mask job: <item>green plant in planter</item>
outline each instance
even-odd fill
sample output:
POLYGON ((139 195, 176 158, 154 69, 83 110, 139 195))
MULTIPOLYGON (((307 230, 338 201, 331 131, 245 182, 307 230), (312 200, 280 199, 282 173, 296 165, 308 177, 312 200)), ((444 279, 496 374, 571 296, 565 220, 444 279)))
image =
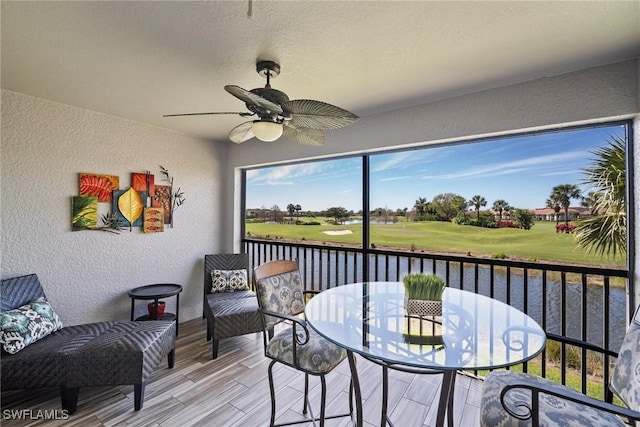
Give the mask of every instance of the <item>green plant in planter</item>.
POLYGON ((405 290, 405 295, 408 299, 427 300, 441 300, 446 284, 439 276, 433 274, 413 273, 404 277, 403 282, 405 290))

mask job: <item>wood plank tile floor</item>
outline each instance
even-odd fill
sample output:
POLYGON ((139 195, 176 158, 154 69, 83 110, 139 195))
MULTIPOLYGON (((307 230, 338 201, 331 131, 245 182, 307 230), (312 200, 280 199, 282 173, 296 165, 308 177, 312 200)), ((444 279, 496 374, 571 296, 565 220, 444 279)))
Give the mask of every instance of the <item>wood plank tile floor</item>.
MULTIPOLYGON (((167 369, 166 361, 151 375, 146 386, 144 406, 140 412, 133 411, 133 386, 81 388, 77 411, 67 419, 62 415, 58 388, 2 392, 0 425, 8 427, 17 426, 164 426, 168 427, 201 426, 248 427, 269 426, 270 404, 267 371, 269 360, 263 356, 262 334, 253 334, 221 340, 218 359, 211 360, 211 343, 206 341, 206 324, 204 320, 196 319, 181 323, 176 352, 176 362, 173 369, 167 369)), ((441 375, 416 375, 390 370, 389 413, 391 421, 398 427, 433 426, 435 422, 441 375)), ((277 364, 274 370, 278 403, 276 422, 285 422, 297 419, 302 416, 304 376, 290 368, 277 364)), ((482 381, 466 375, 457 374, 454 408, 454 425, 463 427, 479 425, 479 404, 482 381)), ((381 367, 358 357, 358 369, 363 395, 364 420, 367 427, 380 425, 381 387, 381 367)), ((346 361, 327 377, 327 414, 345 413, 348 407, 349 367, 346 361)), ((318 407, 320 386, 316 377, 310 380, 312 408, 315 414, 319 413, 318 407)), ((327 420, 326 426, 339 427, 351 425, 349 418, 327 420)), ((311 422, 297 425, 305 427, 311 426, 311 422)))

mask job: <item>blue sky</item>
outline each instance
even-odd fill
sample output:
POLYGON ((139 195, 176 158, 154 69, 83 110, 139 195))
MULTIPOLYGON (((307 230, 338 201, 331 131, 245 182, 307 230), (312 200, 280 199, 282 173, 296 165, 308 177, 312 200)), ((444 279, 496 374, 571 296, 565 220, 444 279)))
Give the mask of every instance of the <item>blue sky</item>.
MULTIPOLYGON (((503 199, 516 208, 543 208, 554 186, 562 184, 582 185, 583 171, 594 157, 592 153, 597 147, 605 146, 611 135, 624 136, 624 127, 612 126, 531 135, 469 143, 417 149, 371 156, 371 208, 384 207, 391 209, 412 208, 419 197, 430 200, 439 193, 455 193, 469 199, 475 195, 481 195, 488 201, 487 209, 495 200, 503 199)), ((288 204, 300 204, 303 210, 319 211, 338 206, 358 212, 361 208, 361 157, 355 157, 257 169, 247 171, 247 208, 271 207, 277 204, 284 212, 288 204)))

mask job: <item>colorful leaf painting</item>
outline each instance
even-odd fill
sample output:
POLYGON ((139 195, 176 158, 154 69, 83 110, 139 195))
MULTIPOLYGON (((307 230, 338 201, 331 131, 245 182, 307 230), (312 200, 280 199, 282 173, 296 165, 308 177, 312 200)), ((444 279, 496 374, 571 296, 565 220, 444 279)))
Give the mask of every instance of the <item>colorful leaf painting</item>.
POLYGON ((118 197, 118 208, 123 217, 128 221, 131 230, 134 222, 142 215, 144 206, 143 199, 135 189, 131 188, 118 197))
POLYGON ((112 202, 112 192, 119 189, 119 176, 103 175, 87 173, 79 173, 79 196, 96 197, 98 202, 112 202))
POLYGON ((164 224, 170 224, 171 216, 171 186, 157 185, 155 188, 155 195, 152 199, 152 207, 160 207, 164 209, 164 224))
MULTIPOLYGON (((113 193, 111 207, 111 213, 114 219, 114 223, 119 227, 128 227, 131 225, 134 227, 143 227, 143 218, 142 214, 132 225, 129 222, 120 211, 118 204, 119 199, 127 190, 115 190, 113 193)), ((146 200, 146 193, 139 193, 141 200, 146 200)))
POLYGON ((145 208, 144 210, 143 233, 164 232, 164 209, 157 207, 152 207, 150 208, 145 208))
POLYGON ((154 175, 147 173, 135 173, 135 172, 131 174, 131 185, 136 191, 141 192, 147 192, 148 196, 152 198, 155 196, 155 190, 154 175))
POLYGON ((97 227, 98 209, 98 198, 96 197, 72 196, 72 231, 90 229, 94 229, 97 227))

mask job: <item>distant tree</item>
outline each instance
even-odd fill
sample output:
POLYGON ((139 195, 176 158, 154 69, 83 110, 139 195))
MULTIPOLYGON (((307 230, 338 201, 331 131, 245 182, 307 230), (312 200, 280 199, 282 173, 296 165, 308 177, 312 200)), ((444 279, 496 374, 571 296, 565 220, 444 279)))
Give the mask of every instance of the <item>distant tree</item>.
POLYGON ((278 205, 274 205, 271 207, 271 211, 273 216, 273 221, 275 222, 279 222, 279 218, 281 210, 280 209, 278 205))
POLYGON ((512 216, 514 221, 518 226, 518 227, 526 230, 530 230, 534 224, 534 220, 535 216, 531 211, 523 209, 515 209, 512 216))
POLYGON ((502 218, 503 212, 511 210, 511 208, 508 203, 504 200, 502 199, 497 199, 499 200, 494 201, 492 208, 494 211, 498 211, 500 221, 502 218))
POLYGON ((296 204, 295 206, 296 216, 299 217, 300 215, 300 211, 301 213, 302 208, 300 204, 296 204))
POLYGON ((259 210, 258 213, 259 218, 263 220, 263 221, 267 221, 271 216, 271 210, 269 209, 264 205, 262 205, 259 210))
POLYGON ((389 220, 390 222, 391 218, 393 215, 392 211, 391 211, 386 204, 384 208, 382 208, 382 215, 385 225, 389 220))
POLYGON ((485 198, 479 195, 474 195, 468 202, 469 206, 474 208, 477 214, 477 220, 481 219, 480 218, 480 208, 486 206, 487 202, 485 198))
POLYGON ((291 204, 288 204, 287 206, 287 210, 289 213, 289 217, 290 215, 291 222, 293 222, 293 215, 296 209, 295 210, 295 205, 291 204))
POLYGON ((545 206, 554 210, 554 216, 556 223, 557 226, 559 222, 559 213, 561 209, 560 202, 554 197, 556 196, 552 194, 547 200, 546 198, 545 206))
POLYGON ((626 144, 623 138, 614 137, 609 140, 609 144, 605 147, 597 149, 594 153, 596 157, 593 161, 592 165, 584 170, 585 176, 584 183, 594 188, 599 196, 594 198, 593 211, 597 215, 580 220, 575 230, 577 244, 604 255, 626 254, 627 219, 626 214, 626 144))
POLYGON ((561 206, 564 211, 565 217, 565 224, 568 224, 569 220, 569 215, 568 210, 572 199, 581 199, 581 192, 579 188, 575 185, 571 184, 564 184, 553 187, 551 195, 549 197, 548 201, 552 201, 556 203, 561 206))
POLYGON ((435 196, 430 205, 431 209, 433 209, 440 219, 450 221, 457 216, 460 211, 464 211, 467 207, 467 203, 465 198, 459 195, 452 193, 443 193, 435 196))
POLYGON ((347 209, 342 207, 332 207, 328 209, 327 208, 326 215, 333 218, 334 218, 336 224, 342 223, 347 217, 348 217, 349 213, 347 209))
POLYGON ((505 215, 510 218, 511 214, 511 211, 515 209, 514 207, 510 206, 506 206, 504 210, 505 215))
POLYGON ((429 205, 429 204, 426 199, 426 198, 419 197, 416 201, 414 205, 414 209, 416 212, 417 217, 419 217, 424 216, 427 212, 429 205))
POLYGON ((598 208, 601 203, 602 194, 597 192, 592 192, 587 193, 589 194, 583 198, 581 202, 581 206, 588 208, 591 216, 594 216, 598 214, 598 208))

